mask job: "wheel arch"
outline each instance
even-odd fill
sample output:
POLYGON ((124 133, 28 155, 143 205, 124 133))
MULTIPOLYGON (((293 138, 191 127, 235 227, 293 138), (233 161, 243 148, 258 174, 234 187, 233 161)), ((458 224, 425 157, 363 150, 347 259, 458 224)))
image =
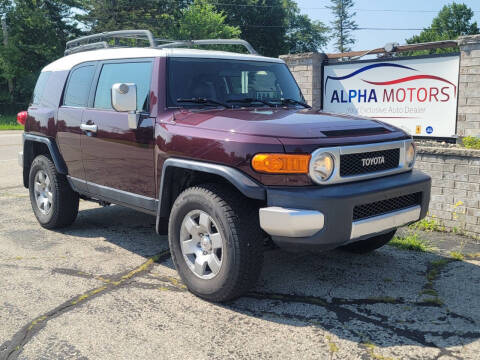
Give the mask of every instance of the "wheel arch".
POLYGON ((239 170, 228 166, 197 161, 174 158, 169 158, 163 164, 158 197, 159 198, 157 212, 156 229, 159 233, 160 221, 161 218, 168 218, 171 207, 177 196, 186 188, 203 183, 211 182, 228 184, 237 190, 247 198, 263 202, 266 198, 266 193, 264 187, 239 170))
POLYGON ((30 134, 23 134, 23 183, 25 188, 28 188, 28 179, 31 165, 36 156, 44 154, 49 156, 52 160, 58 173, 66 175, 68 174, 68 170, 64 160, 56 143, 54 140, 47 137, 30 134))

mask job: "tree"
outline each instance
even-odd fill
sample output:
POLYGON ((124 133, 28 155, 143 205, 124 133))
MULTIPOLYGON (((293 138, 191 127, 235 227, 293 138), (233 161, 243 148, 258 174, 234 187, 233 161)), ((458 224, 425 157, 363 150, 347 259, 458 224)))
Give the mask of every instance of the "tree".
POLYGON ((132 29, 149 29, 157 37, 164 38, 168 38, 178 29, 178 19, 182 16, 181 11, 191 2, 187 0, 166 1, 152 0, 82 0, 83 13, 78 15, 77 19, 83 23, 90 33, 98 33, 106 31, 110 31, 132 29))
MULTIPOLYGON (((479 29, 477 23, 472 21, 473 15, 474 15, 472 10, 464 4, 460 4, 453 2, 452 4, 446 5, 442 8, 438 14, 433 20, 431 26, 420 33, 406 40, 408 44, 447 40, 453 40, 463 35, 471 35, 479 33, 479 29)), ((409 53, 409 55, 417 55, 426 53, 445 52, 450 52, 454 49, 435 49, 428 51, 418 51, 409 53)))
POLYGON ((291 53, 314 52, 318 52, 321 48, 327 44, 328 39, 327 34, 329 30, 321 21, 312 21, 306 14, 300 14, 300 11, 296 3, 292 1, 288 1, 287 9, 289 10, 288 17, 288 25, 285 42, 285 48, 286 52, 291 53))
POLYGON ((357 13, 350 11, 354 4, 353 0, 331 0, 332 5, 328 7, 333 13, 335 19, 332 23, 333 39, 335 39, 335 47, 341 53, 350 51, 351 49, 350 45, 354 44, 355 40, 352 35, 352 31, 356 30, 358 27, 356 23, 353 19, 357 13))
POLYGON ((195 0, 194 3, 181 11, 182 15, 178 30, 178 39, 195 39, 218 38, 238 38, 241 32, 241 31, 238 27, 225 24, 226 15, 222 12, 217 12, 214 6, 205 0, 195 0))
POLYGON ((2 0, 0 4, 0 9, 5 17, 8 36, 8 43, 3 43, 3 34, 0 46, 0 102, 20 105, 24 106, 29 101, 36 79, 41 68, 50 62, 62 56, 65 48, 65 42, 72 37, 78 35, 79 31, 72 19, 72 9, 78 5, 76 0, 22 0, 8 1, 2 0), (13 85, 12 90, 4 85, 10 81, 13 85))

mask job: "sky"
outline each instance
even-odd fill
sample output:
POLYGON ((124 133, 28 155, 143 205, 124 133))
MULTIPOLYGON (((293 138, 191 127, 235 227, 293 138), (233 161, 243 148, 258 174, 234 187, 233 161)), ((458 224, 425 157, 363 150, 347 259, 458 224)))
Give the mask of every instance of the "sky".
MULTIPOLYGON (((452 3, 452 1, 442 0, 355 0, 355 5, 356 13, 355 20, 359 27, 370 28, 386 28, 419 29, 430 26, 433 19, 438 13, 444 5, 452 3), (379 11, 381 10, 391 10, 389 11, 379 11)), ((401 44, 406 44, 405 39, 409 38, 414 35, 420 33, 421 30, 357 30, 353 33, 357 42, 352 46, 352 50, 369 50, 374 48, 383 47, 386 43, 395 42, 401 44)), ((330 10, 323 7, 330 5, 330 0, 296 0, 302 12, 308 15, 311 19, 322 21, 325 25, 329 25, 332 20, 332 15, 330 10)), ((480 25, 480 0, 463 0, 456 3, 464 3, 474 11, 474 20, 480 25)), ((333 43, 331 41, 324 50, 326 52, 336 52, 333 47, 333 43)))

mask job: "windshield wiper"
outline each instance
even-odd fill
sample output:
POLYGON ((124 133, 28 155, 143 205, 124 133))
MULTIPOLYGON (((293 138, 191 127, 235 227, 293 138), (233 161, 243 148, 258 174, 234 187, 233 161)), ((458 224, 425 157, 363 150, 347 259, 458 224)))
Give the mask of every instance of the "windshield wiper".
POLYGON ((278 101, 282 103, 283 104, 294 104, 303 106, 306 108, 312 108, 311 106, 305 103, 294 99, 289 98, 286 98, 282 99, 277 99, 274 101, 278 101))
POLYGON ((244 98, 240 99, 231 99, 226 101, 229 103, 245 103, 249 104, 257 102, 257 103, 261 103, 267 105, 271 107, 275 106, 275 105, 267 101, 259 99, 249 98, 244 98))
POLYGON ((179 103, 192 103, 206 105, 219 105, 227 108, 231 107, 229 105, 210 98, 194 97, 192 98, 178 98, 177 101, 179 103))

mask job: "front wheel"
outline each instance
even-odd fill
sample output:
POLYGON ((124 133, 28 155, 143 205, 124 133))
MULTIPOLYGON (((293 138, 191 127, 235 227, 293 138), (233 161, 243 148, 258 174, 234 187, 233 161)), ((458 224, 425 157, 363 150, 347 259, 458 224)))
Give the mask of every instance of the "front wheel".
POLYGON ((169 244, 173 261, 180 276, 187 287, 194 294, 207 300, 220 302, 234 299, 245 293, 250 287, 254 286, 260 272, 263 260, 263 248, 262 237, 258 221, 258 212, 242 195, 223 185, 215 184, 207 184, 189 188, 180 194, 173 205, 169 222, 169 244))
POLYGON ((394 236, 396 232, 396 229, 387 233, 378 235, 346 245, 340 248, 348 252, 361 254, 368 253, 377 249, 387 244, 394 236))

